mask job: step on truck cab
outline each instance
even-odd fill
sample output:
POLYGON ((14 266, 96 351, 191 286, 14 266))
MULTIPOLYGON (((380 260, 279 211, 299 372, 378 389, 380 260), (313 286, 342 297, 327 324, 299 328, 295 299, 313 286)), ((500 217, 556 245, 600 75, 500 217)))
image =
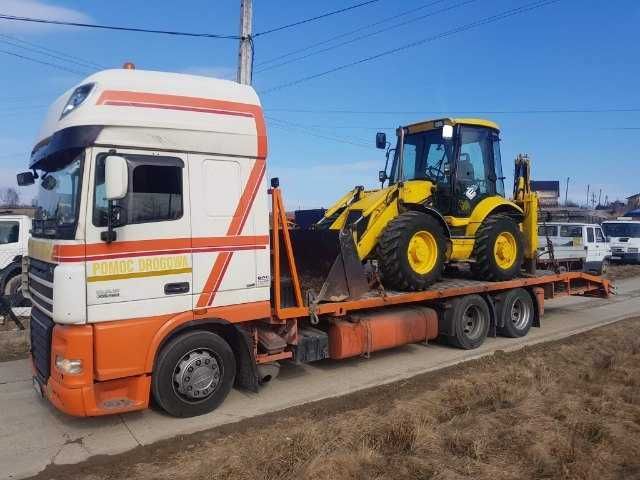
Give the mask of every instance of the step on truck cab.
POLYGON ((32 155, 28 171, 18 175, 19 185, 38 182, 37 208, 23 278, 32 301, 31 335, 34 387, 60 410, 81 417, 145 409, 151 397, 172 416, 190 416, 209 412, 221 403, 234 384, 253 391, 276 374, 281 360, 302 362, 365 355, 377 350, 443 336, 462 348, 477 348, 490 330, 520 337, 541 320, 544 297, 572 293, 608 295, 608 282, 583 274, 535 276, 504 282, 453 281, 424 292, 389 292, 378 286, 360 297, 320 303, 302 290, 295 259, 314 252, 293 252, 280 189, 275 178, 268 189, 265 177, 267 138, 262 109, 254 89, 233 82, 197 76, 130 70, 106 70, 92 75, 59 98, 50 109, 32 155))

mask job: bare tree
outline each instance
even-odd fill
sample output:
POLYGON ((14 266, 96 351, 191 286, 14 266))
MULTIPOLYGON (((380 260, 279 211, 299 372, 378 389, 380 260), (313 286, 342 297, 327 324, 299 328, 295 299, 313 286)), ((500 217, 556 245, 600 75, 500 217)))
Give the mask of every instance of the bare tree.
POLYGON ((20 200, 19 195, 15 188, 11 187, 7 187, 0 190, 0 204, 4 207, 14 207, 20 205, 20 200))

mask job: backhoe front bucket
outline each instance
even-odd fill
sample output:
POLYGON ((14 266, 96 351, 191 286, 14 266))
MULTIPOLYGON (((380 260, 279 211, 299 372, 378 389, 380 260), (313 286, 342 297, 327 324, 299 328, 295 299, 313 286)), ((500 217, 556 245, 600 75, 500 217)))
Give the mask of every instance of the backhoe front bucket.
POLYGON ((303 290, 319 292, 315 299, 316 303, 323 301, 338 301, 361 296, 369 289, 363 265, 358 256, 352 232, 348 228, 338 232, 331 230, 291 230, 291 237, 294 249, 296 253, 298 270, 303 290))
POLYGON ((340 301, 351 298, 357 298, 361 296, 369 290, 365 272, 361 261, 358 255, 353 237, 353 232, 349 229, 342 229, 338 236, 340 251, 333 264, 316 300, 316 302, 329 301, 340 301))

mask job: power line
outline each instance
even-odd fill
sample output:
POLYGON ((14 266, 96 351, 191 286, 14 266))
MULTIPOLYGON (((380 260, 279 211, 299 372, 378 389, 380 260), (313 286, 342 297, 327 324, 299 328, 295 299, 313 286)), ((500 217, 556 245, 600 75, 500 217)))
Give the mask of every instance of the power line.
POLYGON ((375 3, 379 2, 381 0, 369 0, 351 6, 336 10, 298 21, 256 33, 253 37, 256 37, 272 33, 304 24, 308 23, 331 16, 349 11, 358 8, 375 3))
POLYGON ((468 0, 422 15, 412 19, 371 32, 316 51, 305 54, 282 62, 267 66, 255 72, 258 73, 273 69, 323 53, 327 52, 346 45, 395 29, 436 15, 442 13, 462 7, 478 1, 479 0, 468 0))
POLYGON ((61 70, 79 75, 80 76, 86 76, 88 72, 83 72, 69 68, 65 66, 48 62, 30 57, 22 55, 17 53, 4 50, 0 49, 0 53, 3 53, 9 55, 26 60, 27 60, 61 70))
POLYGON ((488 24, 523 13, 543 7, 561 1, 559 0, 543 0, 534 2, 512 9, 507 10, 495 15, 484 18, 455 28, 439 34, 419 40, 373 55, 329 69, 325 71, 303 77, 277 85, 261 92, 262 94, 269 93, 300 84, 315 79, 355 66, 412 48, 460 33, 484 25, 488 24))
MULTIPOLYGON (((83 63, 78 62, 74 60, 71 60, 62 56, 51 53, 43 52, 37 49, 26 46, 21 45, 12 41, 0 38, 0 43, 1 43, 28 51, 27 52, 33 53, 72 64, 84 69, 87 69, 86 73, 90 72, 88 69, 91 68, 91 71, 95 70, 95 67, 90 67, 83 63)), ((0 37, 4 36, 0 34, 0 37)))
POLYGON ((270 122, 270 126, 286 130, 304 134, 336 142, 370 149, 373 148, 370 144, 343 137, 332 136, 315 132, 306 126, 292 122, 279 119, 273 117, 265 116, 270 122))
POLYGON ((502 114, 506 115, 535 114, 579 114, 602 113, 635 113, 640 112, 640 108, 635 108, 603 108, 581 109, 535 109, 513 110, 427 110, 401 111, 379 111, 327 109, 299 109, 273 108, 265 109, 265 111, 273 112, 323 114, 337 114, 342 115, 346 114, 363 115, 421 115, 426 114, 441 115, 464 114, 462 115, 477 114, 502 114))
POLYGON ((210 33, 204 33, 164 30, 107 25, 64 21, 27 17, 23 17, 5 14, 0 14, 0 20, 16 21, 38 23, 89 28, 110 30, 123 31, 142 33, 148 33, 178 36, 224 39, 232 39, 237 40, 241 38, 237 35, 230 35, 210 33))
POLYGON ((404 11, 400 13, 360 27, 331 37, 322 41, 289 52, 257 63, 256 66, 259 66, 274 62, 301 52, 307 52, 311 49, 330 43, 335 40, 337 40, 370 28, 418 11, 422 10, 431 6, 444 2, 449 0, 435 0, 419 7, 404 11))
POLYGON ((3 42, 25 49, 29 50, 25 45, 29 47, 34 51, 44 54, 47 54, 53 57, 70 63, 74 63, 85 68, 89 68, 93 69, 98 68, 103 69, 107 68, 106 66, 75 56, 69 54, 27 41, 5 34, 0 34, 0 37, 4 38, 3 42), (17 43, 11 43, 13 42, 19 42, 17 43))

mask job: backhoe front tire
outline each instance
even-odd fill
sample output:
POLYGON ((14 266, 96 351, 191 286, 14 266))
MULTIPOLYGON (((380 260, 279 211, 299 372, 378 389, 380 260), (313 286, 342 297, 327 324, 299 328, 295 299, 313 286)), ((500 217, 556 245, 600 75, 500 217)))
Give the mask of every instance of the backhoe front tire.
POLYGON ((431 216, 420 212, 410 211, 401 214, 390 222, 385 229, 379 239, 377 249, 377 255, 383 283, 386 288, 407 291, 417 291, 424 290, 430 285, 437 281, 441 276, 445 258, 446 244, 443 230, 438 221, 431 216))
POLYGON ((517 277, 520 273, 522 265, 524 249, 522 235, 515 221, 510 217, 503 215, 494 215, 485 219, 477 231, 474 250, 474 259, 473 270, 477 279, 495 281, 505 281, 517 277))

